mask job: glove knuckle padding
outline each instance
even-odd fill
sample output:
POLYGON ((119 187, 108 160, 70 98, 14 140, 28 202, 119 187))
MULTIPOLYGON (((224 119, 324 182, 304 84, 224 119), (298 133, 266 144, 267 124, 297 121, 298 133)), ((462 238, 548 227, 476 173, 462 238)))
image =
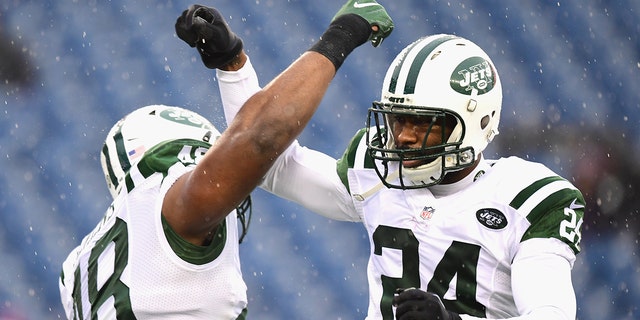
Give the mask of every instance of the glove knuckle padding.
POLYGON ((205 66, 209 68, 214 69, 229 63, 241 51, 243 46, 242 41, 237 35, 230 30, 221 14, 216 9, 199 5, 192 5, 179 17, 176 23, 176 32, 180 38, 192 47, 197 47, 199 53, 205 66))
POLYGON ((188 27, 190 26, 187 21, 187 15, 188 11, 186 9, 182 14, 177 20, 175 24, 176 35, 177 34, 179 38, 186 42, 190 47, 195 47, 197 39, 197 35, 188 27))

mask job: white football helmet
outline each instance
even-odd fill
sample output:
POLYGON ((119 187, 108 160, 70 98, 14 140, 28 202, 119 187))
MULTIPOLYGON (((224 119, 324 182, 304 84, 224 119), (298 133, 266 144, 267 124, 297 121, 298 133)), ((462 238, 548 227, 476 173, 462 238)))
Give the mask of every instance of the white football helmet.
POLYGON ((454 35, 439 34, 422 38, 409 45, 394 59, 385 76, 380 101, 374 102, 368 113, 367 145, 369 154, 375 159, 379 160, 376 171, 385 185, 392 188, 411 189, 427 187, 440 183, 446 173, 471 166, 498 132, 502 98, 501 82, 493 62, 483 50, 471 41, 454 35), (448 139, 442 138, 442 143, 434 146, 426 146, 426 137, 421 148, 403 149, 397 147, 390 129, 388 120, 390 116, 410 116, 431 117, 432 123, 456 120, 456 125, 448 139), (402 160, 423 160, 425 164, 411 168, 402 166, 402 160))
POLYGON ((140 160, 145 152, 164 141, 188 138, 212 143, 220 136, 220 132, 205 118, 195 112, 178 107, 162 105, 149 105, 136 110, 127 115, 116 123, 109 131, 101 152, 101 163, 108 187, 114 199, 122 188, 124 179, 130 168, 140 160))

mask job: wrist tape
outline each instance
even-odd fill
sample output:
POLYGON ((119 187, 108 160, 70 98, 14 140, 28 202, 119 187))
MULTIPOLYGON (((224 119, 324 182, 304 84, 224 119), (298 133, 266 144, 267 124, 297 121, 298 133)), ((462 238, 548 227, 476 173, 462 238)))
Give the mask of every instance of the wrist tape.
POLYGON ((334 64, 336 72, 347 57, 354 49, 367 41, 372 31, 369 22, 360 16, 355 14, 346 14, 338 17, 332 21, 328 28, 321 37, 309 50, 320 53, 329 59, 334 64))

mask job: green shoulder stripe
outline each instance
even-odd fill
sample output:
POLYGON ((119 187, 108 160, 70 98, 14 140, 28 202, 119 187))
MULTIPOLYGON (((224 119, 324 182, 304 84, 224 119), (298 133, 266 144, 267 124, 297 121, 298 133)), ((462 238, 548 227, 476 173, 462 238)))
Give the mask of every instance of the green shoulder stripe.
POLYGON ((147 151, 139 162, 129 171, 125 177, 126 188, 130 192, 135 186, 141 182, 135 180, 143 180, 149 177, 155 173, 161 173, 166 177, 169 169, 175 164, 179 162, 185 165, 195 164, 197 160, 210 148, 210 144, 202 141, 190 139, 180 139, 169 141, 159 144, 147 151))
POLYGON ((536 192, 541 188, 550 183, 556 181, 563 180, 563 178, 558 176, 551 176, 553 177, 548 177, 537 181, 532 184, 518 193, 515 198, 511 201, 510 206, 517 210, 520 206, 536 192))
POLYGON ((584 209, 585 201, 581 192, 570 183, 561 177, 553 176, 536 181, 524 189, 511 201, 510 206, 523 212, 531 225, 520 241, 536 238, 555 238, 566 243, 576 254, 580 251, 581 227, 584 215, 584 209))
POLYGON ((349 168, 359 167, 360 165, 364 168, 373 168, 374 164, 372 159, 366 151, 366 128, 362 128, 354 135, 341 158, 337 162, 337 172, 342 182, 349 191, 349 186, 347 173, 349 168), (357 163, 358 159, 362 159, 362 164, 357 163))
POLYGON ((531 210, 527 217, 527 218, 531 223, 544 220, 545 216, 550 212, 557 209, 563 209, 570 206, 573 201, 577 203, 584 203, 581 193, 575 189, 562 189, 553 193, 547 197, 531 210))

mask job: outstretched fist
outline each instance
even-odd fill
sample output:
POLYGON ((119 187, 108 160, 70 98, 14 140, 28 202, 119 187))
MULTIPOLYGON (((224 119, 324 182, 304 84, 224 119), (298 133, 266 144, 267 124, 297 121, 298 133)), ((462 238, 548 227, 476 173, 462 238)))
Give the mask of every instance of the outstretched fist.
POLYGON ((243 41, 230 28, 220 13, 217 9, 196 4, 191 6, 186 10, 182 14, 177 20, 175 24, 176 32, 179 38, 186 42, 189 46, 197 48, 202 60, 206 67, 213 69, 218 68, 227 64, 233 60, 241 51, 243 47, 243 41))
POLYGON ((394 24, 392 19, 387 13, 385 8, 374 0, 348 0, 336 14, 333 19, 334 20, 340 16, 348 14, 355 14, 365 19, 371 26, 373 30, 369 38, 373 46, 376 47, 380 45, 384 39, 390 35, 394 28, 394 24))

